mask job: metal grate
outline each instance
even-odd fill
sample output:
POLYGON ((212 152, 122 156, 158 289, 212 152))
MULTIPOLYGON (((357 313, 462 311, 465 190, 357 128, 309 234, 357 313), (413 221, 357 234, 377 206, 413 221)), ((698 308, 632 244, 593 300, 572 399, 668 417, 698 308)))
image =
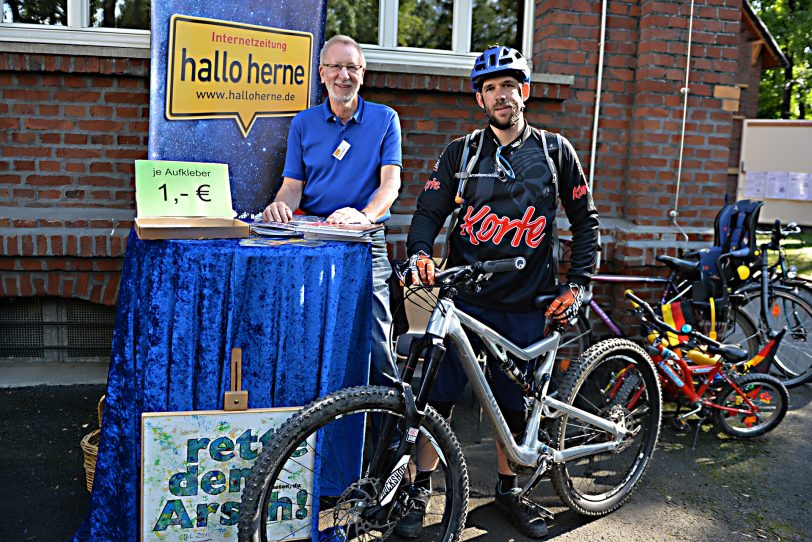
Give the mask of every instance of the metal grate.
POLYGON ((108 361, 110 357, 115 308, 80 300, 55 298, 0 298, 0 360, 13 361, 71 361, 108 361))
POLYGON ((44 339, 44 329, 42 325, 42 307, 39 298, 7 298, 0 301, 0 344, 0 359, 9 359, 13 360, 26 359, 41 359, 45 358, 44 339))
POLYGON ((67 358, 103 357, 109 359, 112 341, 114 317, 114 308, 102 305, 86 302, 72 303, 67 305, 67 358))

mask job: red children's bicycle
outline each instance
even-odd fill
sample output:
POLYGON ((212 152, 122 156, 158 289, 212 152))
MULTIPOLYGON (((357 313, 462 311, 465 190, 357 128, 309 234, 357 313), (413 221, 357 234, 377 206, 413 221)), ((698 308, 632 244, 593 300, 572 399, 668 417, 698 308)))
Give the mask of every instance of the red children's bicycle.
POLYGON ((762 348, 756 356, 748 360, 748 353, 737 346, 722 344, 696 331, 690 323, 681 323, 681 305, 677 303, 661 306, 665 318, 660 318, 649 304, 627 290, 626 296, 632 303, 635 313, 643 322, 649 333, 650 353, 660 376, 664 399, 670 399, 678 404, 674 420, 677 429, 687 429, 687 418, 698 415, 700 425, 709 415, 717 427, 726 434, 739 438, 749 438, 762 435, 777 427, 787 413, 789 397, 785 386, 776 378, 766 373, 786 332, 782 330, 762 348), (686 406, 691 409, 687 412, 679 413, 686 406), (663 320, 669 320, 678 326, 671 325, 663 320))

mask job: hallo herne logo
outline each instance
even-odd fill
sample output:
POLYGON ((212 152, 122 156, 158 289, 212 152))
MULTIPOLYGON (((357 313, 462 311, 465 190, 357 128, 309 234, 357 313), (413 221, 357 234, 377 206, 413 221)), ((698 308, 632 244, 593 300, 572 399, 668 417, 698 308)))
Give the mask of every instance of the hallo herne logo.
POLYGON ((579 186, 575 186, 573 189, 573 195, 572 193, 573 200, 577 200, 588 193, 588 186, 586 185, 583 185, 579 186))
POLYGON ((424 189, 424 191, 433 190, 439 190, 440 186, 440 185, 439 181, 433 179, 429 179, 426 183, 424 189))
POLYGON ((491 207, 486 205, 474 214, 473 207, 468 206, 460 231, 461 236, 468 236, 471 244, 477 245, 481 242, 490 241, 498 245, 513 230, 513 237, 510 244, 514 247, 519 247, 523 238, 527 246, 534 248, 539 246, 545 235, 546 219, 543 215, 533 220, 533 216, 536 210, 534 206, 528 207, 521 219, 512 219, 506 216, 498 217, 495 213, 491 213, 491 207), (474 227, 479 224, 478 230, 474 233, 474 227))

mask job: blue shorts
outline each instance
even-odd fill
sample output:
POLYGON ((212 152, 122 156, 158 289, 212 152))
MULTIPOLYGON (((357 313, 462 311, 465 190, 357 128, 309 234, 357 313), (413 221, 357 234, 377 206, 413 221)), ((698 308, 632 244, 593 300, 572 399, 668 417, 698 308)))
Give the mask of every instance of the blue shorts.
MULTIPOLYGON (((482 322, 518 346, 523 348, 543 338, 546 319, 542 310, 526 312, 501 312, 455 301, 455 307, 482 322)), ((468 378, 462 369, 457 351, 447 339, 446 343, 447 351, 430 394, 430 401, 456 403, 462 398, 468 378)), ((525 399, 519 386, 510 379, 499 367, 488 350, 486 375, 498 404, 502 410, 524 411, 526 407, 525 399)), ((476 353, 485 347, 479 339, 466 329, 466 333, 476 353)), ((529 363, 513 359, 521 371, 526 370, 529 363)))

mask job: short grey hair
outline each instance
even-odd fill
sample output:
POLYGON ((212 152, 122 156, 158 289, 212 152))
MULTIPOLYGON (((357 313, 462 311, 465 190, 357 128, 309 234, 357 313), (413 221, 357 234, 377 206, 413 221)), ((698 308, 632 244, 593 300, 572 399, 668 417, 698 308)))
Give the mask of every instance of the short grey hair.
POLYGON ((325 42, 321 50, 319 60, 322 65, 324 63, 326 52, 329 48, 336 44, 341 44, 353 46, 358 52, 361 58, 362 66, 366 66, 365 58, 362 50, 359 44, 355 40, 350 37, 345 35, 337 34, 332 37, 325 42))

